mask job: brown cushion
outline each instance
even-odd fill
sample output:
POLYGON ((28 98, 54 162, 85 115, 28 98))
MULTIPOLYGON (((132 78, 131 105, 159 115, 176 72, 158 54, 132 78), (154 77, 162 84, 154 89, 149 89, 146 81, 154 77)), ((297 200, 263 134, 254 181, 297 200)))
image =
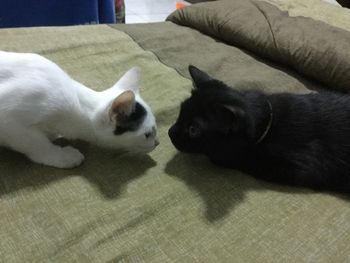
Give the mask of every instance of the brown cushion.
POLYGON ((175 11, 167 19, 178 24, 191 27, 227 43, 246 49, 260 56, 288 66, 300 73, 322 83, 332 89, 346 92, 350 91, 350 32, 329 25, 323 22, 303 17, 290 17, 287 12, 283 12, 273 5, 262 1, 254 0, 232 0, 228 1, 219 1, 197 4, 175 11))

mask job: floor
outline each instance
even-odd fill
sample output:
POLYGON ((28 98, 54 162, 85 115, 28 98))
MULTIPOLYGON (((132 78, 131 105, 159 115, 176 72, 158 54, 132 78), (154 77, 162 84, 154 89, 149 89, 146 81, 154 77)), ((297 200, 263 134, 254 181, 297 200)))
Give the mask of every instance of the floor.
POLYGON ((168 15, 175 10, 176 2, 184 2, 186 1, 166 0, 125 0, 126 24, 135 23, 159 22, 160 22, 165 20, 168 15))

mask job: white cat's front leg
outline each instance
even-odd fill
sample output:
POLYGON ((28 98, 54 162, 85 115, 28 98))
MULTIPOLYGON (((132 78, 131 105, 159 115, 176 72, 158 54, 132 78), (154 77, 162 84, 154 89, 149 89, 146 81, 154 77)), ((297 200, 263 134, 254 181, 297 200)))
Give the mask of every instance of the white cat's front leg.
POLYGON ((6 145, 12 149, 16 151, 20 152, 24 154, 30 159, 34 162, 42 164, 59 168, 72 168, 80 165, 84 161, 84 156, 76 149, 70 146, 62 147, 53 144, 44 134, 39 131, 35 129, 30 129, 22 127, 13 132, 7 136, 6 141, 6 145))
POLYGON ((52 144, 49 151, 40 151, 32 152, 27 155, 32 161, 46 165, 55 167, 60 168, 73 168, 78 166, 82 163, 84 159, 84 155, 82 154, 76 149, 70 146, 61 147, 52 144))

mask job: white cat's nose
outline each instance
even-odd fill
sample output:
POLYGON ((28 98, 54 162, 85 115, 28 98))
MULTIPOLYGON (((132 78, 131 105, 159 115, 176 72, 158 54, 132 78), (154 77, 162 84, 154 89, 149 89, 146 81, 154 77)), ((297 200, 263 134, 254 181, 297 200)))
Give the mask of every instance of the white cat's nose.
POLYGON ((157 147, 160 143, 158 138, 156 138, 155 141, 155 147, 157 147))

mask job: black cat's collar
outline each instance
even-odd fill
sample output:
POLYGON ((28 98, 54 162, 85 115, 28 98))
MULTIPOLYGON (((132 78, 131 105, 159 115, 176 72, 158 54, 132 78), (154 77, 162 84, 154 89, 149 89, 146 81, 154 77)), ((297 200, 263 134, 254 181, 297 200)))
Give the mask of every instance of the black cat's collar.
POLYGON ((270 110, 270 114, 269 121, 265 130, 258 140, 257 139, 256 144, 258 144, 262 142, 267 135, 271 128, 273 120, 273 111, 272 106, 269 100, 267 100, 267 104, 268 104, 270 110))

